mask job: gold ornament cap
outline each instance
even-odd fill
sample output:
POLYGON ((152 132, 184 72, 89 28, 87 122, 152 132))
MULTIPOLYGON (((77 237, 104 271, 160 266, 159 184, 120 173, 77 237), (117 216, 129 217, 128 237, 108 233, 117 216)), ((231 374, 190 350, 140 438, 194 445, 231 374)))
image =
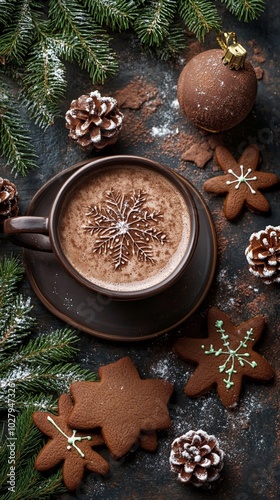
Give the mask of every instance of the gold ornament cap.
POLYGON ((225 52, 224 56, 223 56, 222 60, 225 65, 228 63, 229 69, 234 69, 238 70, 243 68, 245 61, 247 53, 246 49, 239 43, 237 41, 237 37, 235 32, 219 32, 216 38, 220 46, 225 52))

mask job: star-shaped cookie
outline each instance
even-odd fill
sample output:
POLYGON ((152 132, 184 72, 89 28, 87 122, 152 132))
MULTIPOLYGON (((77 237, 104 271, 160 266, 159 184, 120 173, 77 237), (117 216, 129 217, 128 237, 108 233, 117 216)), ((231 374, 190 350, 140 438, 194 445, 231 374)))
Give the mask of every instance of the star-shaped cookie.
POLYGON ((231 221, 237 218, 245 205, 251 211, 260 213, 270 211, 270 206, 267 200, 260 191, 270 187, 278 183, 278 179, 276 175, 272 173, 259 172, 257 169, 260 161, 259 149, 256 145, 252 144, 245 149, 238 161, 236 161, 228 149, 223 146, 218 146, 215 151, 215 160, 224 172, 224 175, 214 177, 206 181, 203 185, 203 189, 207 192, 224 195, 226 195, 224 206, 224 214, 227 219, 231 221))
POLYGON ((208 313, 208 338, 185 338, 177 340, 173 347, 174 352, 185 361, 193 362, 198 366, 187 382, 184 389, 187 396, 198 396, 210 390, 213 386, 217 386, 217 392, 224 406, 231 409, 236 406, 240 397, 243 376, 262 381, 273 379, 273 371, 268 362, 254 350, 254 346, 262 334, 265 322, 263 317, 259 316, 254 317, 238 326, 234 326, 227 314, 214 306, 208 313))
POLYGON ((55 415, 51 413, 38 411, 33 414, 33 420, 35 424, 43 433, 47 435, 50 439, 38 455, 35 462, 35 468, 39 471, 46 471, 58 465, 63 462, 63 480, 68 490, 75 490, 78 486, 82 479, 85 468, 89 470, 103 475, 108 473, 109 469, 109 463, 91 448, 104 443, 101 434, 88 434, 71 429, 66 422, 73 405, 70 396, 65 393, 59 397, 58 406, 59 415, 55 415))
MULTIPOLYGON (((168 428, 171 424, 167 406, 168 401, 173 391, 173 385, 167 381, 156 379, 141 379, 137 370, 132 361, 129 357, 124 357, 113 363, 102 367, 98 370, 100 382, 76 382, 71 385, 70 390, 74 400, 74 407, 67 422, 71 427, 83 429, 101 428, 101 432, 105 442, 114 458, 118 458, 128 453, 137 442, 143 438, 143 431, 145 437, 141 447, 147 448, 144 441, 148 440, 148 446, 152 445, 149 437, 144 433, 168 428)), ((152 440, 156 437, 151 434, 152 440)))

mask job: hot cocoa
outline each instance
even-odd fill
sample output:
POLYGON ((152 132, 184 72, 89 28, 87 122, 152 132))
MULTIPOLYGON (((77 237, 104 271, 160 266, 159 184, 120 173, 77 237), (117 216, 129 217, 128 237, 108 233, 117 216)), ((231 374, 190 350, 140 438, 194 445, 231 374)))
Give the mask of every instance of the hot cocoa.
POLYGON ((91 173, 77 182, 65 199, 61 209, 58 223, 60 243, 63 253, 74 269, 87 280, 109 291, 126 292, 142 290, 155 286, 170 276, 184 258, 191 236, 191 218, 189 208, 179 188, 167 177, 154 169, 123 163, 115 168, 111 166, 91 173))

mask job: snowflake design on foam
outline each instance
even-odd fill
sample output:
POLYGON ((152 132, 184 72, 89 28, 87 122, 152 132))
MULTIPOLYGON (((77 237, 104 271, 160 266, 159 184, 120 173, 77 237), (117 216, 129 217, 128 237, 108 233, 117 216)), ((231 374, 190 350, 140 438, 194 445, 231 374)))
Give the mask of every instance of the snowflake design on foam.
POLYGON ((86 214, 88 218, 88 224, 82 227, 92 235, 97 235, 93 249, 93 252, 109 255, 116 270, 127 264, 134 255, 141 261, 153 264, 155 262, 154 258, 153 245, 156 243, 163 245, 167 240, 166 234, 161 230, 157 230, 154 226, 164 218, 160 211, 156 212, 150 211, 145 208, 146 194, 140 190, 125 194, 111 190, 106 193, 106 200, 99 206, 90 206, 86 214))

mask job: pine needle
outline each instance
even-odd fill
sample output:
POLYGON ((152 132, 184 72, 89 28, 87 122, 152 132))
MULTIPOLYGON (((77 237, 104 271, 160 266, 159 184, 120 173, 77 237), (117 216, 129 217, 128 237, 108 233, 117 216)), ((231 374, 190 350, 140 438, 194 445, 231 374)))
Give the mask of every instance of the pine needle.
MULTIPOLYGON (((8 61, 15 61, 19 64, 22 64, 29 48, 32 44, 33 38, 34 27, 32 19, 32 12, 29 3, 23 0, 20 0, 14 4, 15 9, 10 9, 10 14, 12 14, 11 22, 6 25, 1 38, 1 55, 8 61)), ((8 9, 11 7, 11 2, 5 2, 8 9)), ((1 9, 1 2, 0 7, 1 9)))
POLYGON ((64 37, 73 45, 74 49, 71 55, 71 59, 76 60, 82 69, 86 69, 93 82, 104 83, 105 79, 114 75, 118 67, 115 53, 111 49, 109 43, 109 37, 105 30, 101 28, 84 8, 75 0, 50 0, 49 9, 49 15, 52 22, 53 30, 63 33, 64 37))
POLYGON ((0 23, 1 23, 5 24, 11 17, 14 9, 17 2, 17 0, 0 0, 0 23))
POLYGON ((252 21, 257 19, 264 10, 265 6, 265 1, 263 0, 221 0, 225 5, 230 12, 236 16, 238 20, 248 22, 252 21))
POLYGON ((136 5, 134 0, 95 0, 94 2, 91 0, 83 0, 84 5, 87 7, 89 11, 100 25, 106 25, 113 29, 125 30, 132 26, 133 21, 136 19, 139 12, 136 5))
POLYGON ((156 0, 150 5, 146 7, 140 12, 134 25, 135 30, 141 42, 149 46, 154 45, 158 47, 168 35, 170 25, 172 24, 176 10, 177 4, 176 0, 156 0))
POLYGON ((12 366, 16 367, 22 364, 30 365, 32 363, 38 363, 43 366, 58 362, 66 361, 77 352, 77 348, 73 346, 76 341, 77 343, 77 337, 71 329, 54 330, 50 335, 41 335, 31 340, 25 345, 16 350, 13 355, 9 356, 9 359, 1 365, 5 367, 12 366))
POLYGON ((24 300, 21 295, 17 295, 17 286, 23 276, 23 268, 18 258, 14 257, 4 257, 0 263, 0 362, 6 355, 6 350, 11 348, 15 349, 19 343, 21 343, 24 337, 30 333, 30 329, 34 324, 34 319, 30 317, 31 306, 30 299, 24 300))
POLYGON ((19 105, 13 95, 7 90, 7 86, 0 79, 0 150, 5 158, 6 157, 7 163, 12 166, 12 170, 22 175, 26 175, 30 169, 32 169, 36 167, 35 157, 36 158, 35 152, 31 143, 31 139, 26 131, 27 125, 18 111, 19 105))
POLYGON ((185 34, 181 27, 176 24, 172 24, 169 28, 168 34, 160 46, 152 49, 153 51, 159 59, 167 61, 171 58, 175 58, 186 46, 186 39, 185 34))
POLYGON ((10 256, 10 258, 4 257, 0 262, 0 308, 5 307, 5 305, 10 298, 13 295, 17 285, 21 280, 23 276, 24 272, 23 266, 17 257, 10 256))
POLYGON ((215 4, 209 0, 179 0, 179 13, 189 30, 195 34, 198 39, 202 41, 206 38, 204 36, 212 30, 217 31, 221 28, 221 23, 219 15, 215 4))

